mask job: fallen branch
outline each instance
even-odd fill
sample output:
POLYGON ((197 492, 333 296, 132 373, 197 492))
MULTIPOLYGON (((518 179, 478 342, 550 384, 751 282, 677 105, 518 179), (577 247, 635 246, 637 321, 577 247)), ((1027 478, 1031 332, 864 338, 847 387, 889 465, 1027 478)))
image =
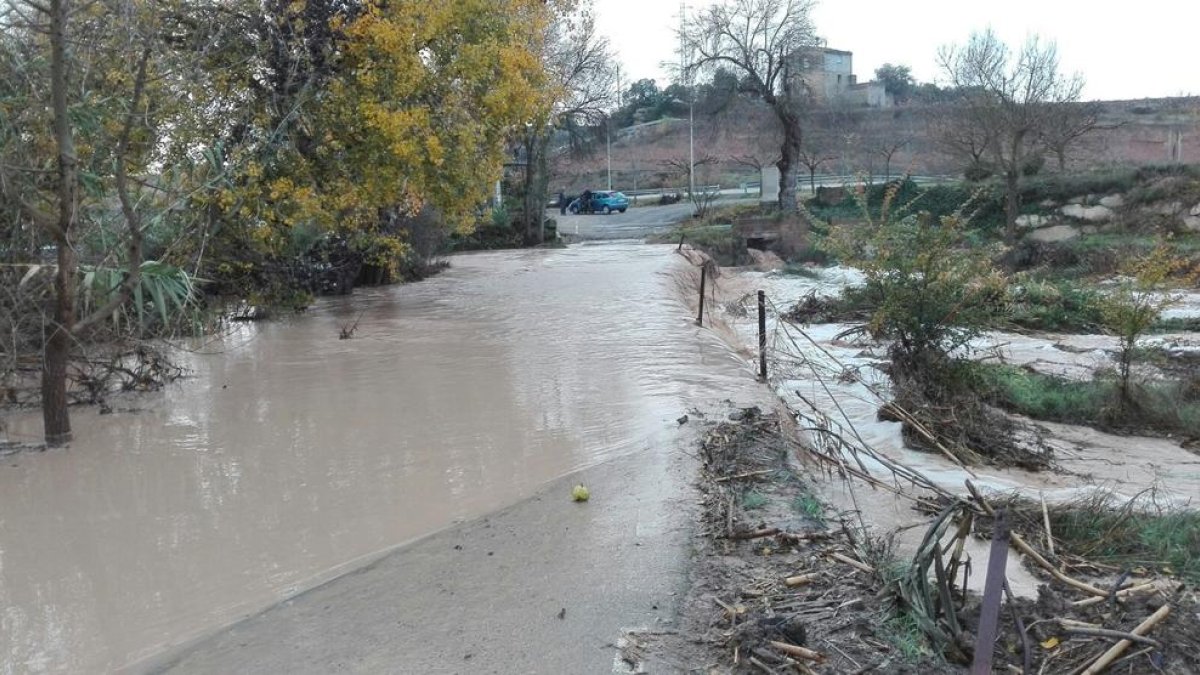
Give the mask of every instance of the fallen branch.
POLYGON ((736 480, 763 475, 769 474, 774 472, 774 469, 753 471, 735 475, 720 477, 714 479, 714 482, 723 482, 736 480))
POLYGON ((1069 634, 1099 637, 1115 638, 1148 645, 1161 649, 1162 646, 1160 642, 1151 638, 1127 632, 1102 628, 1078 627, 1064 627, 1065 632, 1069 634))
MULTIPOLYGON (((1139 585, 1129 587, 1118 591, 1111 597, 1123 598, 1134 594, 1153 591, 1159 585, 1155 582, 1149 582, 1139 585)), ((1108 600, 1110 596, 1107 593, 1105 597, 1094 597, 1072 602, 1072 606, 1079 607, 1085 607, 1099 604, 1108 600)))
POLYGON ((759 660, 756 657, 752 656, 749 659, 749 663, 762 670, 762 671, 771 675, 775 675, 777 671, 776 671, 759 660))
POLYGON ((780 540, 793 543, 829 539, 833 536, 829 532, 817 531, 801 533, 781 532, 777 533, 780 540))
POLYGON ((770 646, 782 652, 791 656, 817 662, 824 662, 825 656, 819 652, 807 648, 776 641, 769 641, 770 646))
POLYGON ((731 622, 736 619, 737 616, 745 612, 744 608, 732 606, 718 598, 714 597, 715 603, 722 607, 729 616, 731 622))
POLYGON ((1052 557, 1057 557, 1055 549, 1053 536, 1046 502, 1043 494, 1039 494, 1045 532, 1047 548, 1052 557))
POLYGON ((1110 596, 1109 592, 1068 576, 1061 572, 1035 550, 1018 534, 1014 532, 1011 536, 1011 541, 1016 548, 1032 559, 1041 567, 1061 582, 1096 596, 1102 599, 1110 596))
POLYGON ((778 528, 764 528, 762 529, 739 532, 734 532, 727 537, 732 540, 748 540, 772 536, 782 533, 778 528))
MULTIPOLYGON (((1078 589, 1099 597, 1104 598, 1110 596, 1109 592, 1068 576, 1060 571, 1025 541, 1019 533, 1011 532, 1010 540, 1014 547, 1030 558, 1037 564, 1059 581, 1078 589)), ((995 517, 995 511, 969 479, 965 483, 968 490, 988 516, 995 517)))
POLYGON ((784 584, 789 587, 792 587, 804 585, 811 583, 819 577, 819 573, 813 572, 794 576, 784 579, 784 584))
MULTIPOLYGON (((1104 670, 1132 644, 1131 639, 1122 639, 1103 654, 1084 671, 1081 675, 1096 675, 1104 670)), ((1170 614, 1170 605, 1164 605, 1131 631, 1132 635, 1142 637, 1170 614)))
POLYGON ((837 561, 851 566, 868 573, 875 573, 875 568, 865 563, 836 552, 829 553, 829 557, 837 561))

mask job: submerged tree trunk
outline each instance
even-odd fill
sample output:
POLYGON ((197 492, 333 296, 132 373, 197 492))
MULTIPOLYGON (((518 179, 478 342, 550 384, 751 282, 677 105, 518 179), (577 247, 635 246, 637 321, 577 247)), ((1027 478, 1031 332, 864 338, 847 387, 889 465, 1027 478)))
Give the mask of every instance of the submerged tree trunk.
POLYGON ((780 174, 779 194, 778 201, 780 210, 785 213, 795 213, 799 211, 796 189, 798 162, 802 146, 802 133, 799 115, 787 109, 781 101, 775 107, 783 132, 783 141, 781 145, 781 156, 777 164, 780 174))
POLYGON ((539 244, 545 243, 545 206, 548 200, 550 174, 549 169, 549 148, 551 140, 551 132, 547 130, 539 134, 536 146, 536 171, 534 183, 534 191, 537 219, 537 235, 539 244))
POLYGON ((51 230, 56 247, 58 267, 55 278, 54 323, 49 328, 45 346, 42 377, 42 401, 45 439, 48 446, 62 445, 71 441, 71 430, 66 393, 67 368, 71 349, 71 333, 75 320, 75 278, 77 261, 69 239, 75 216, 77 176, 77 163, 67 100, 67 70, 66 57, 68 9, 67 0, 50 0, 51 46, 51 91, 55 138, 57 149, 57 220, 51 230))
POLYGON ((533 198, 535 177, 534 156, 536 145, 535 133, 527 129, 523 142, 525 154, 525 161, 522 191, 523 195, 522 206, 523 240, 525 245, 529 245, 535 242, 535 225, 533 215, 533 198))
POLYGON ((55 293, 55 306, 52 325, 48 326, 49 334, 45 341, 41 389, 45 440, 47 446, 54 447, 69 443, 72 438, 66 389, 67 373, 72 342, 70 328, 74 321, 74 303, 73 280, 75 263, 74 254, 69 245, 58 243, 58 261, 59 269, 54 281, 55 293))

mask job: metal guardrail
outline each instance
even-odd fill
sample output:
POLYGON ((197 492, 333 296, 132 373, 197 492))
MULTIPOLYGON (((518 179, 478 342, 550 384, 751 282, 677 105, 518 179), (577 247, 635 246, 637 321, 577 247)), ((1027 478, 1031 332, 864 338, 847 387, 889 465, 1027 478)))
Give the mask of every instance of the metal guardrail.
MULTIPOLYGON (((868 177, 858 174, 818 174, 812 177, 805 175, 798 175, 796 189, 805 188, 811 180, 821 187, 857 185, 866 178, 871 178, 873 183, 902 178, 899 174, 886 179, 880 176, 868 177)), ((761 181, 748 181, 734 185, 711 185, 698 188, 706 191, 727 192, 740 191, 747 195, 761 190, 761 181)), ((689 191, 686 186, 630 190, 617 190, 629 197, 656 196, 679 193, 685 194, 689 191)), ((906 178, 918 184, 934 184, 957 180, 956 177, 931 175, 926 176, 910 175, 906 178)))

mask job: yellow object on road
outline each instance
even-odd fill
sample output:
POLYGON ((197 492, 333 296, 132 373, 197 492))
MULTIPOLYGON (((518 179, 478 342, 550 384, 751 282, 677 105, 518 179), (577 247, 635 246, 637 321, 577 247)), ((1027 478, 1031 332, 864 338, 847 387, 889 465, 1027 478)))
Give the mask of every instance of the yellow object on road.
POLYGON ((573 500, 579 502, 589 501, 590 496, 590 492, 588 488, 582 484, 578 484, 573 488, 572 493, 573 500))

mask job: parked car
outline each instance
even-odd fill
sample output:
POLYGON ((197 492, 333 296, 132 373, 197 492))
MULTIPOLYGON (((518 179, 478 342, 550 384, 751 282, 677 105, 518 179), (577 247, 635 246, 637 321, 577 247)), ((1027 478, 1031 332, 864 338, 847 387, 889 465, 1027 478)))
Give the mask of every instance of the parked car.
POLYGON ((601 213, 608 214, 614 211, 624 213, 629 206, 629 200, 623 193, 615 191, 586 191, 581 196, 570 203, 566 209, 572 214, 585 213, 601 213))

